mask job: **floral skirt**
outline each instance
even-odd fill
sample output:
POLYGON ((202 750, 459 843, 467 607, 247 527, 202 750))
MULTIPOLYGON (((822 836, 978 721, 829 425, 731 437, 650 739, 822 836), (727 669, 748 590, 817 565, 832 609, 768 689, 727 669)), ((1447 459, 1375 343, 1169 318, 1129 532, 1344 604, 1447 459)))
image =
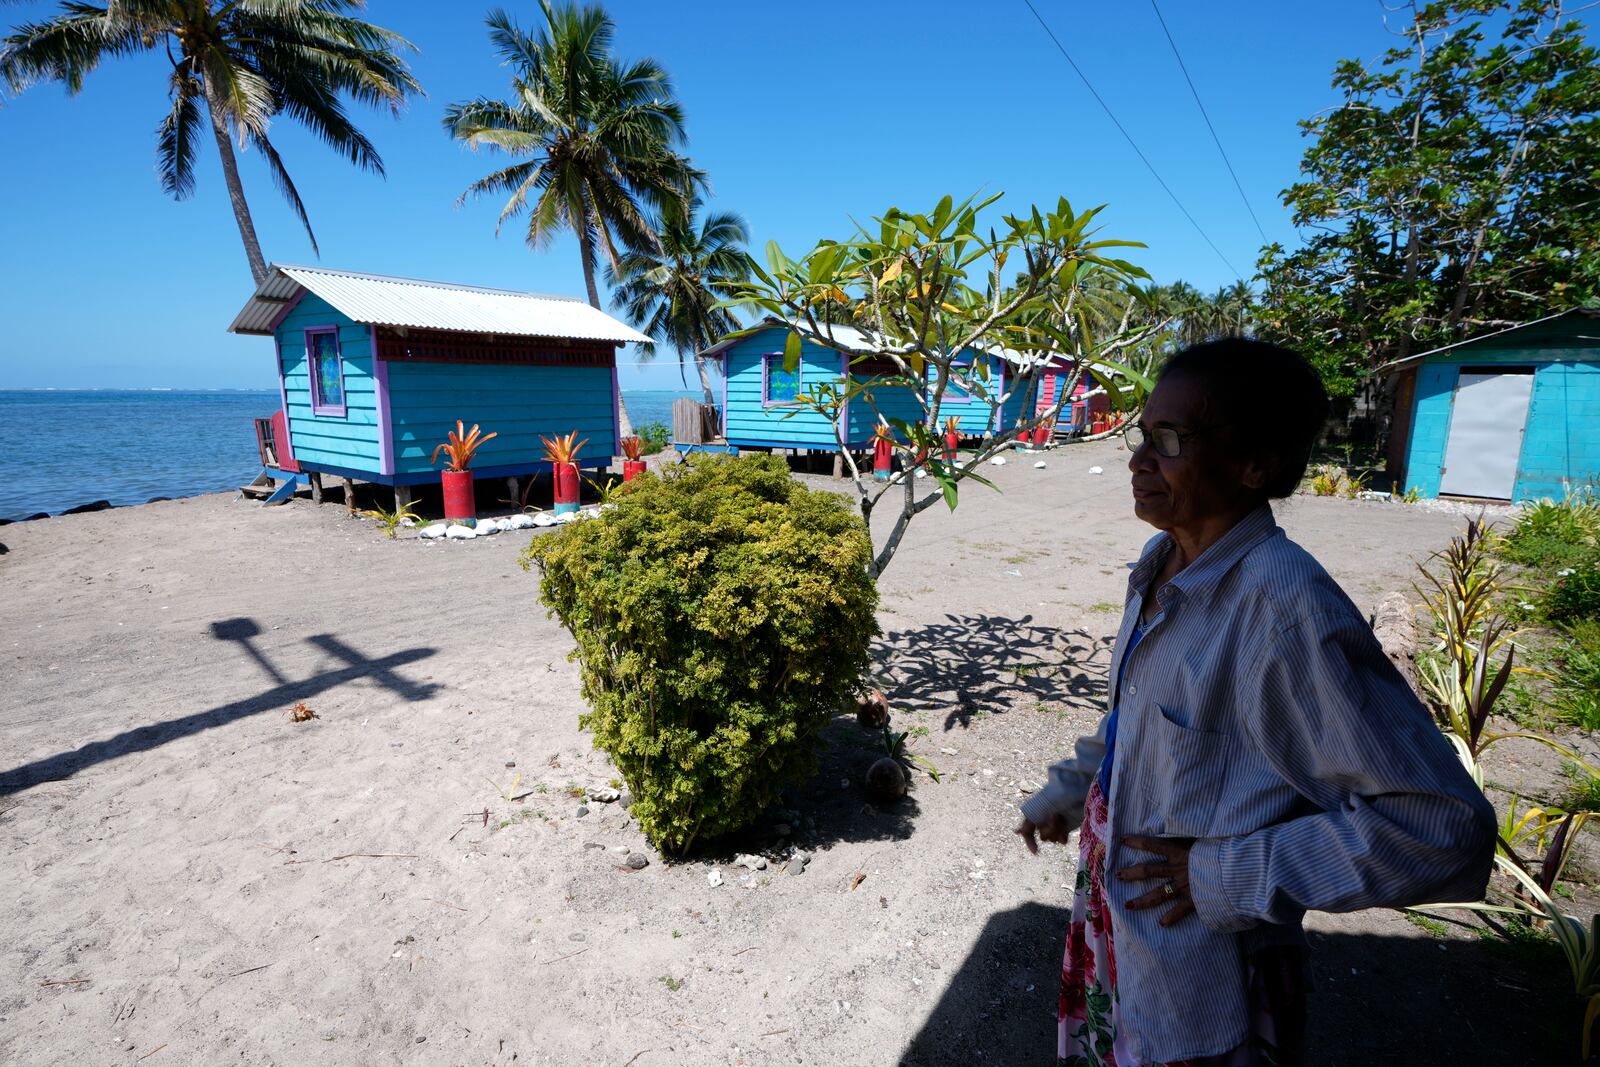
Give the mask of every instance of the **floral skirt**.
MULTIPOLYGON (((1108 807, 1097 781, 1087 796, 1080 843, 1080 860, 1062 973, 1058 1018, 1058 1067, 1162 1067, 1139 1058, 1125 1034, 1119 1032, 1119 1006, 1111 913, 1105 892, 1108 807)), ((1224 1054, 1167 1063, 1164 1067, 1288 1067, 1301 1061, 1303 1035, 1305 988, 1301 948, 1265 948, 1249 956, 1247 967, 1252 1022, 1250 1038, 1242 1045, 1224 1054)))

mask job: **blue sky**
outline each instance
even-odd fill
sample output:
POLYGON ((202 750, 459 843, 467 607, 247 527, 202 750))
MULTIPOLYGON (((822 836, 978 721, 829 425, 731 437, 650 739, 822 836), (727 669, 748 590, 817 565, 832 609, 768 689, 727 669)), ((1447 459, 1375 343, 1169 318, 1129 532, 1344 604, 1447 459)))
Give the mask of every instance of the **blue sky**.
MULTIPOLYGON (((1235 277, 1179 213, 1061 58, 1022 0, 778 4, 612 1, 621 57, 654 56, 671 72, 687 112, 691 156, 711 174, 715 206, 745 214, 757 251, 771 238, 795 252, 889 206, 928 208, 944 193, 1003 192, 1011 209, 1065 195, 1078 207, 1106 202, 1105 235, 1147 242, 1139 261, 1158 279, 1214 288, 1235 277)), ((204 147, 196 196, 180 204, 164 196, 155 177, 154 132, 167 106, 164 53, 105 64, 75 98, 56 85, 38 85, 0 107, 0 203, 5 204, 0 260, 0 388, 274 387, 269 341, 224 332, 253 287, 211 145, 204 147)), ((272 134, 309 208, 326 266, 582 296, 583 284, 574 240, 532 253, 513 224, 495 238, 496 202, 454 207, 458 193, 504 159, 458 147, 440 129, 446 105, 477 95, 503 96, 509 75, 495 63, 476 4, 373 0, 367 16, 415 42, 414 70, 427 92, 402 114, 355 112, 387 163, 387 179, 356 171, 285 119, 272 134)), ((1294 241, 1277 193, 1293 180, 1304 144, 1296 122, 1335 102, 1328 76, 1339 57, 1371 57, 1392 44, 1379 3, 1354 0, 1165 0, 1161 9, 1270 240, 1294 241)), ((1261 241, 1212 143, 1148 1, 1100 4, 1039 0, 1034 3, 1173 189, 1239 272, 1250 275, 1261 241)), ((268 260, 316 263, 306 238, 253 155, 243 156, 243 178, 268 260)), ((624 389, 678 387, 676 357, 666 349, 654 367, 623 367, 624 389)), ((0 25, 48 16, 54 3, 0 5, 0 25)), ((527 25, 538 17, 535 3, 509 4, 527 25)))

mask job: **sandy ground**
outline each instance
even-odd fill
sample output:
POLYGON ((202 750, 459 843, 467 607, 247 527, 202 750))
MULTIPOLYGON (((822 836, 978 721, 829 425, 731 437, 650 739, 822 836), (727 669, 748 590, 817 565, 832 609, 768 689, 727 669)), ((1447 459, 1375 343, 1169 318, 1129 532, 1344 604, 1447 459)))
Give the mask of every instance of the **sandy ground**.
MULTIPOLYGON (((569 637, 547 618, 515 557, 527 534, 454 544, 391 541, 331 503, 265 509, 220 495, 0 527, 5 683, 0 699, 0 1062, 8 1064, 847 1064, 1051 1063, 1056 985, 1074 858, 1065 848, 1031 859, 1011 833, 1019 792, 1095 721, 1129 561, 1151 532, 1131 517, 1121 447, 1101 443, 994 470, 1003 494, 974 487, 954 515, 935 509, 918 521, 883 583, 881 661, 900 729, 927 728, 914 748, 945 772, 889 811, 866 805, 858 783, 874 752, 852 720, 834 724, 823 771, 789 800, 799 819, 786 839, 764 826, 690 863, 657 858, 620 805, 592 803, 583 817, 569 787, 603 786, 615 773, 575 726, 580 705, 569 637), (762 850, 773 866, 752 875, 730 863, 738 850, 762 850), (815 857, 798 877, 777 866, 798 843, 815 857), (297 701, 318 715, 302 725, 287 719, 297 701), (623 862, 635 850, 652 862, 636 873, 623 862)), ((1543 946, 1520 953, 1461 933, 1441 940, 1386 912, 1312 919, 1318 950, 1312 1041, 1317 1063, 1552 1063, 1571 1058, 1578 1009, 1567 1010, 1560 964, 1543 946)), ((1399 505, 1297 498, 1279 517, 1368 611, 1459 527, 1461 515, 1399 505)))

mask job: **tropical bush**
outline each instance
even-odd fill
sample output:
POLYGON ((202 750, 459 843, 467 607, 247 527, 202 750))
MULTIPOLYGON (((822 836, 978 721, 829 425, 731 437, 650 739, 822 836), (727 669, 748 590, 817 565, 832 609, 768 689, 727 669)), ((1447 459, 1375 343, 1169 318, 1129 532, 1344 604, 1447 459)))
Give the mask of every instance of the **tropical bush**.
POLYGON ((681 854, 697 842, 738 828, 756 818, 786 784, 802 781, 816 770, 820 732, 867 669, 869 643, 876 634, 876 588, 868 573, 872 547, 862 521, 840 495, 806 489, 791 478, 784 460, 766 456, 735 458, 705 457, 665 476, 646 473, 601 516, 534 540, 520 560, 541 572, 541 600, 575 637, 587 710, 579 720, 616 764, 635 798, 632 811, 647 834, 664 852, 681 854))
POLYGON ((658 453, 665 449, 670 441, 671 433, 669 427, 658 421, 653 421, 636 428, 636 433, 642 443, 641 455, 650 455, 658 453))
POLYGON ((1600 552, 1592 552, 1587 558, 1558 572, 1553 583, 1545 590, 1540 602, 1540 609, 1546 619, 1555 623, 1565 623, 1582 620, 1600 620, 1600 552))
POLYGON ((1573 624, 1568 643, 1556 652, 1556 668, 1553 672, 1554 677, 1555 715, 1561 720, 1592 731, 1600 728, 1600 624, 1590 619, 1573 624))

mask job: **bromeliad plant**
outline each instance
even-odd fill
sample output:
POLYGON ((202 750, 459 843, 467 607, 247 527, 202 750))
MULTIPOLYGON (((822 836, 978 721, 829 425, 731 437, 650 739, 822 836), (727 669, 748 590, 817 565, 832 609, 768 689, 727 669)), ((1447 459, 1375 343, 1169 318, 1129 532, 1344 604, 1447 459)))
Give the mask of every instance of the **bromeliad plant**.
POLYGON ((620 439, 620 444, 624 457, 631 462, 639 462, 642 457, 642 450, 643 442, 639 436, 627 436, 620 439))
POLYGON ((468 471, 476 452, 483 444, 497 436, 497 432, 481 433, 478 425, 474 424, 470 431, 465 430, 463 420, 458 420, 455 430, 449 432, 446 441, 438 445, 433 453, 429 463, 436 463, 441 451, 446 454, 446 471, 463 472, 468 471))
POLYGON ((554 464, 575 464, 584 445, 588 442, 587 438, 579 440, 577 430, 565 435, 552 437, 541 437, 544 458, 554 464))

